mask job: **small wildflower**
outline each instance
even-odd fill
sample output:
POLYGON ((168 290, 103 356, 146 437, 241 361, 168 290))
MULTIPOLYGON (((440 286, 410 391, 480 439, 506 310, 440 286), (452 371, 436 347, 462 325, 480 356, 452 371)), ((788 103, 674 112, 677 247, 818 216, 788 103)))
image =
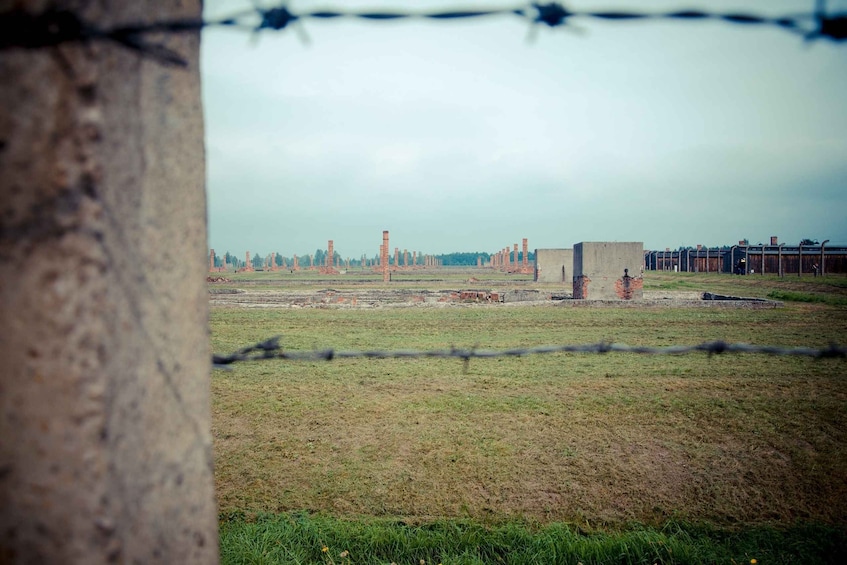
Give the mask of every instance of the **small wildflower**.
POLYGON ((324 553, 328 552, 329 548, 327 546, 323 546, 321 550, 324 553))
POLYGON ((757 562, 758 561, 754 558, 750 560, 750 563, 753 565, 755 565, 757 562))
POLYGON ((426 561, 423 559, 422 559, 419 561, 420 565, 426 565, 426 561))
POLYGON ((350 553, 346 550, 340 553, 340 557, 342 558, 346 558, 349 554, 350 553))

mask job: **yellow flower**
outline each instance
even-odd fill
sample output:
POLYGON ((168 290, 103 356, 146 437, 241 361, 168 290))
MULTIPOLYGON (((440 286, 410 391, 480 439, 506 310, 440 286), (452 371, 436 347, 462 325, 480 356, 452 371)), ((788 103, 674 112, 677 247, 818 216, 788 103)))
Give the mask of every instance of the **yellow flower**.
POLYGON ((328 548, 329 549, 327 546, 323 546, 321 550, 324 553, 328 552, 328 548))
POLYGON ((757 562, 758 561, 754 558, 750 560, 750 563, 753 565, 755 565, 757 562))

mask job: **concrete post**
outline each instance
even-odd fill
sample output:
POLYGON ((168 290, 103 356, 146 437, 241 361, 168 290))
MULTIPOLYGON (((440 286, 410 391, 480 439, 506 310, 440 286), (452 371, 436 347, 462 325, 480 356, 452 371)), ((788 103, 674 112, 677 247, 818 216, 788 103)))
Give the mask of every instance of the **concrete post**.
MULTIPOLYGON (((48 48, 4 50, 0 60, 0 171, 0 359, 0 563, 217 563, 218 543, 213 485, 210 422, 207 264, 204 138, 199 69, 199 31, 155 37, 188 59, 188 69, 164 66, 108 41, 48 48)), ((198 0, 168 3, 140 0, 133 2, 63 2, 95 27, 170 18, 197 19, 202 15, 198 0)))
POLYGON ((819 272, 822 277, 825 273, 825 245, 831 240, 827 239, 821 243, 820 258, 820 263, 819 272))
POLYGON ((778 276, 783 278, 784 274, 782 260, 782 250, 785 243, 782 243, 778 245, 778 276))
POLYGON ((765 254, 765 245, 762 245, 762 259, 761 270, 760 274, 763 275, 765 274, 765 259, 766 261, 765 254))

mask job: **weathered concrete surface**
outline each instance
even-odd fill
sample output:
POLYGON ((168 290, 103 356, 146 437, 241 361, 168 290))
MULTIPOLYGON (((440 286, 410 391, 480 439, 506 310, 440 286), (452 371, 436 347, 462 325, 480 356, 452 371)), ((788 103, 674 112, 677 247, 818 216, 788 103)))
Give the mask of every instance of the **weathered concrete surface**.
POLYGON ((574 246, 573 266, 574 264, 573 299, 610 300, 639 300, 643 298, 643 281, 641 270, 643 263, 643 242, 581 242, 574 246))
POLYGON ((535 249, 536 264, 534 281, 538 282, 572 284, 573 270, 573 249, 535 249))
MULTIPOLYGON (((217 563, 217 538, 211 451, 207 317, 203 120, 200 100, 199 33, 148 38, 163 42, 189 59, 189 70, 161 66, 108 42, 33 50, 6 50, 0 57, 0 279, 0 359, 0 563, 217 563)), ((62 6, 98 25, 200 15, 200 1, 62 2, 62 6)), ((41 11, 47 2, 23 2, 29 11, 41 11)), ((1 1, 2 12, 22 3, 1 1)))

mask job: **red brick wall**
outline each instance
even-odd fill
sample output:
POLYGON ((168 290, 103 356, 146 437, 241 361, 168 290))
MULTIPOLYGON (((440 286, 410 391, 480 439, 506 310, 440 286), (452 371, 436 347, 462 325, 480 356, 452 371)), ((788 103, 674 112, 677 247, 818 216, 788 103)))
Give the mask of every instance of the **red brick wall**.
POLYGON ((643 289, 643 278, 636 278, 628 276, 625 276, 615 281, 615 291, 618 297, 624 300, 631 300, 636 292, 643 289))
POLYGON ((588 288, 591 281, 587 276, 581 275, 583 276, 576 277, 573 283, 573 299, 588 299, 588 288))

